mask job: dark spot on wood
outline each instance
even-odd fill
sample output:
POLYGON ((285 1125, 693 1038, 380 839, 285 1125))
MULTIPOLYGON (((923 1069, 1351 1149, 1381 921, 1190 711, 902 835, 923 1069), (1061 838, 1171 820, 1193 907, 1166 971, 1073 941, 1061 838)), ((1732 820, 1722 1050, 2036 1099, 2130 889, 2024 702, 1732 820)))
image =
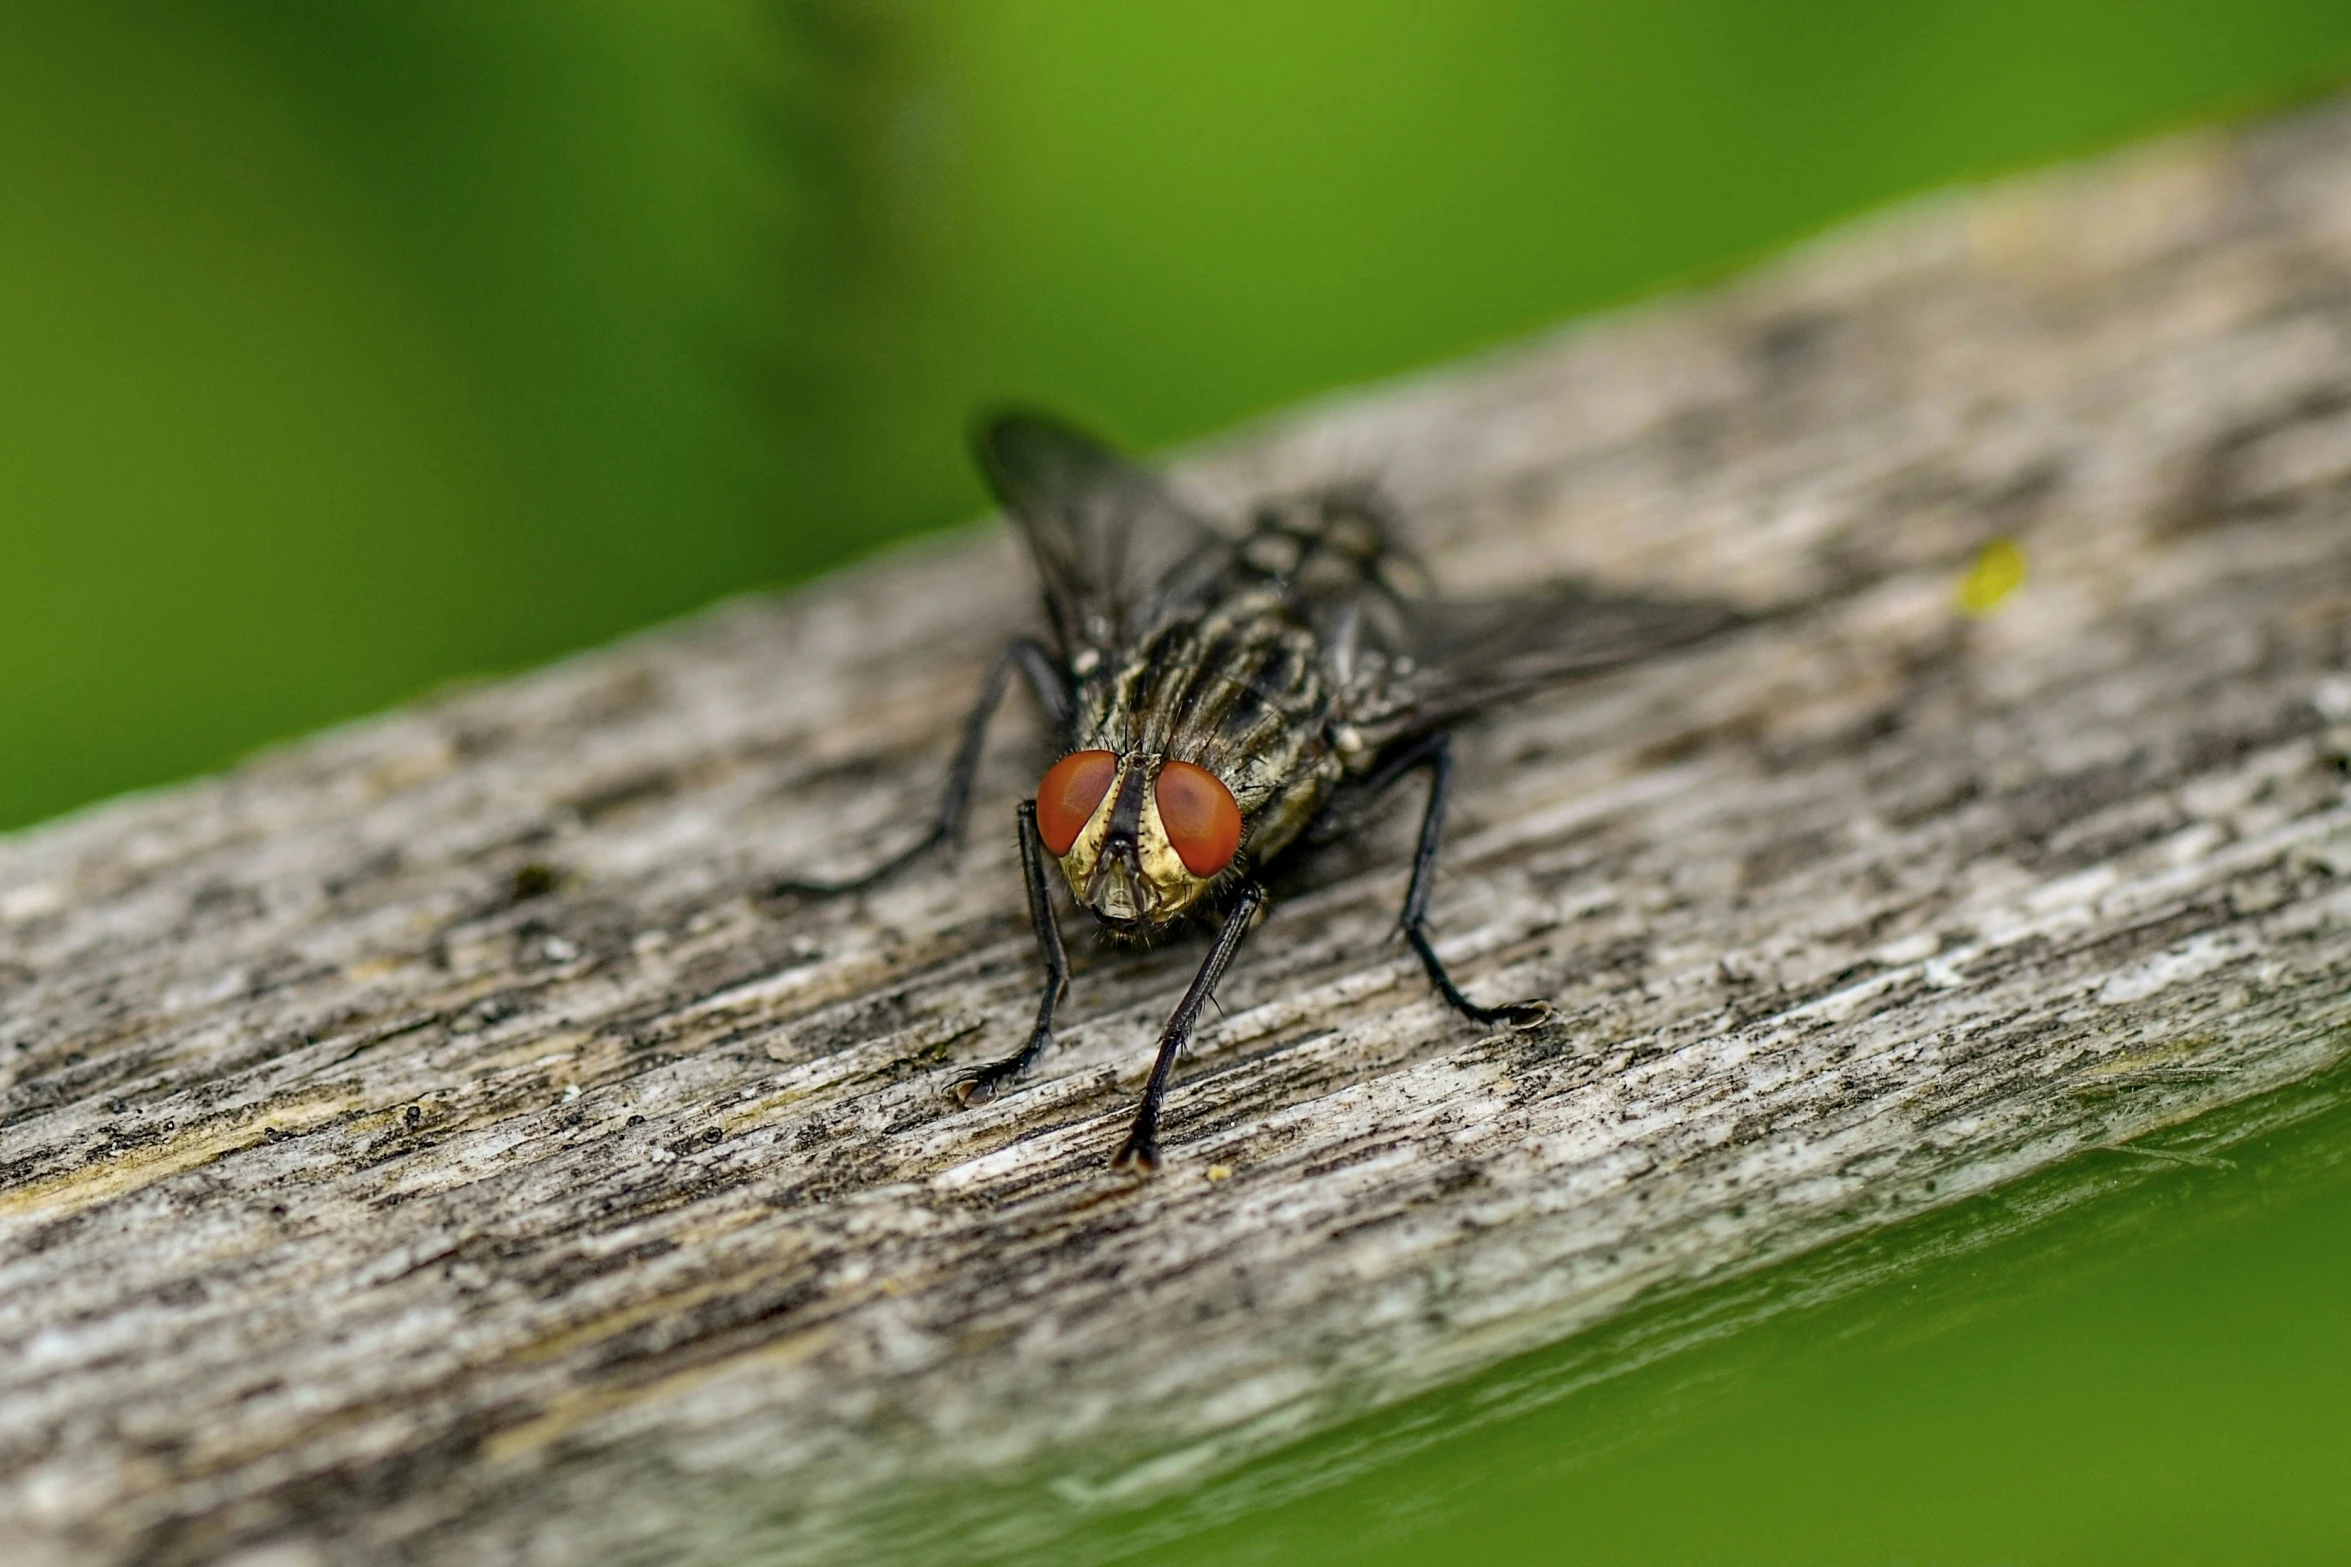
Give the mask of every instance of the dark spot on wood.
POLYGON ((1822 311, 1797 311, 1768 320, 1755 329, 1749 339, 1749 350, 1756 364, 1771 377, 1802 375, 1820 362, 1841 322, 1834 316, 1822 311))
POLYGON ((676 792, 679 782, 678 774, 665 770, 655 770, 619 778, 571 799, 565 804, 589 826, 595 826, 622 813, 658 802, 676 792))

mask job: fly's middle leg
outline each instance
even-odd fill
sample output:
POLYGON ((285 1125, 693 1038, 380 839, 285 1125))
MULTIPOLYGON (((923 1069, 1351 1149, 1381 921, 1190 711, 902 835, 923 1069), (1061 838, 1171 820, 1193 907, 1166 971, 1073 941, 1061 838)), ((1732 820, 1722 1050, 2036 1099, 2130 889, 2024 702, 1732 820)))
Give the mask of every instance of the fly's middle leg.
POLYGON ((987 1066, 955 1083, 952 1092, 966 1108, 988 1103, 1002 1087, 1024 1074, 1050 1045, 1056 1008, 1066 993, 1069 980, 1068 963, 1056 912, 1049 893, 1045 850, 1037 827, 1035 801, 1023 800, 1016 809, 1019 845, 1031 916, 1045 972, 1045 983, 1034 1027, 1022 1048, 1011 1056, 987 1066))
POLYGON ((1016 668, 1023 674, 1057 728, 1067 723, 1074 702, 1064 675, 1046 648, 1031 638, 1013 641, 991 668, 966 722, 931 826, 921 839, 859 876, 833 881, 787 879, 774 885, 773 894, 830 897, 866 890, 891 878, 933 850, 957 840, 961 835, 989 725, 1016 668))
POLYGON ((1452 759, 1449 736, 1434 735, 1383 771, 1382 783, 1391 783, 1409 771, 1426 770, 1431 778, 1405 901, 1399 922, 1402 935, 1421 962, 1434 988, 1452 1009, 1469 1020, 1487 1026, 1532 1027, 1550 1019, 1553 1008, 1543 1000, 1527 1000, 1490 1008, 1473 1002, 1452 981, 1427 934, 1427 907, 1432 890, 1452 772, 1452 759))

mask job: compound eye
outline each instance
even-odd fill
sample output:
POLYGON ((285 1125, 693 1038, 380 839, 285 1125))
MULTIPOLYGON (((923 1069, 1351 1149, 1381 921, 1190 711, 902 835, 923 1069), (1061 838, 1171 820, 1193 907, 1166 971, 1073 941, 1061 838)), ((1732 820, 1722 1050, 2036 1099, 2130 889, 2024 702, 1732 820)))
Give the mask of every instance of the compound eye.
POLYGON ((1075 752, 1052 765, 1042 781, 1036 797, 1037 825, 1045 847, 1057 858, 1067 854, 1109 790, 1118 773, 1118 758, 1106 749, 1075 752))
POLYGON ((1241 814, 1230 791, 1214 773, 1194 764, 1170 759, 1161 766, 1155 785, 1155 796, 1164 833, 1189 872, 1204 879, 1225 870, 1237 853, 1243 830, 1241 814))

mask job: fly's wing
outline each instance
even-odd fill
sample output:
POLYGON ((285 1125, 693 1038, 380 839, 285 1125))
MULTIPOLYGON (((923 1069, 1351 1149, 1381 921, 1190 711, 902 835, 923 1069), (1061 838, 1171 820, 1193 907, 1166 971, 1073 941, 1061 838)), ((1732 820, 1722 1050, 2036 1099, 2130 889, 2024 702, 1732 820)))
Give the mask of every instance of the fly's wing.
POLYGON ((1169 610, 1195 601, 1224 573, 1232 546, 1180 503, 1154 474, 1065 425, 1039 414, 1020 412, 997 416, 980 427, 977 440, 980 462, 993 490, 1023 532, 1039 570, 1065 658, 1088 648, 1107 652, 1134 642, 1169 610))
POLYGON ((1610 593, 1568 582, 1540 594, 1486 599, 1391 599, 1379 614, 1364 617, 1366 640, 1372 643, 1359 711, 1349 717, 1383 744, 1444 727, 1492 704, 1556 683, 1655 656, 1741 624, 1744 617, 1726 605, 1610 593))

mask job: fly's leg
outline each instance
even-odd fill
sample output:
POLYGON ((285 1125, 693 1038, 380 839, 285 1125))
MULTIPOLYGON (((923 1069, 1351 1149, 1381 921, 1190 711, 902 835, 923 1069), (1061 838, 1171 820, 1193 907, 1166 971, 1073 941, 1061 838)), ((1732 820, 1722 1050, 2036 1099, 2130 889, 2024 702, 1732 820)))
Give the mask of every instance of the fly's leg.
POLYGON ((898 874, 926 854, 959 838, 968 812, 971 792, 991 719, 1016 667, 1026 678, 1055 724, 1067 723, 1073 701, 1063 675, 1049 652, 1034 639, 1022 638, 1009 645, 991 669, 966 721, 932 825, 921 839, 862 875, 838 881, 785 880, 772 887, 774 895, 833 896, 866 890, 898 874))
POLYGON ((1035 801, 1023 800, 1016 809, 1020 852, 1032 920, 1046 977, 1035 1024, 1027 1041, 1016 1054, 985 1067, 956 1083, 952 1090, 960 1103, 968 1108, 986 1103, 1005 1085, 1023 1075, 1050 1044, 1056 1007, 1068 989, 1069 969, 1057 917, 1049 892, 1045 853, 1036 822, 1035 801))
POLYGON ((1384 786, 1413 770, 1426 769, 1431 779, 1400 924, 1401 932, 1421 962, 1434 987, 1450 1007, 1469 1020, 1484 1025, 1534 1026, 1548 1020, 1553 1010, 1547 1002, 1535 999, 1490 1008, 1471 1002, 1451 980, 1429 939, 1426 927, 1427 906, 1432 890, 1453 765, 1449 737, 1440 734, 1431 737, 1383 770, 1378 782, 1384 786))
POLYGON ((1159 1114, 1178 1054, 1191 1035, 1200 1012, 1236 954, 1245 935, 1266 902, 1266 892, 1253 881, 1243 886, 1222 924, 1213 947, 1163 1031, 1154 1064, 1130 1132, 1111 1163, 1121 1170, 1155 1171, 1160 1165, 1157 1130, 1159 1114))

